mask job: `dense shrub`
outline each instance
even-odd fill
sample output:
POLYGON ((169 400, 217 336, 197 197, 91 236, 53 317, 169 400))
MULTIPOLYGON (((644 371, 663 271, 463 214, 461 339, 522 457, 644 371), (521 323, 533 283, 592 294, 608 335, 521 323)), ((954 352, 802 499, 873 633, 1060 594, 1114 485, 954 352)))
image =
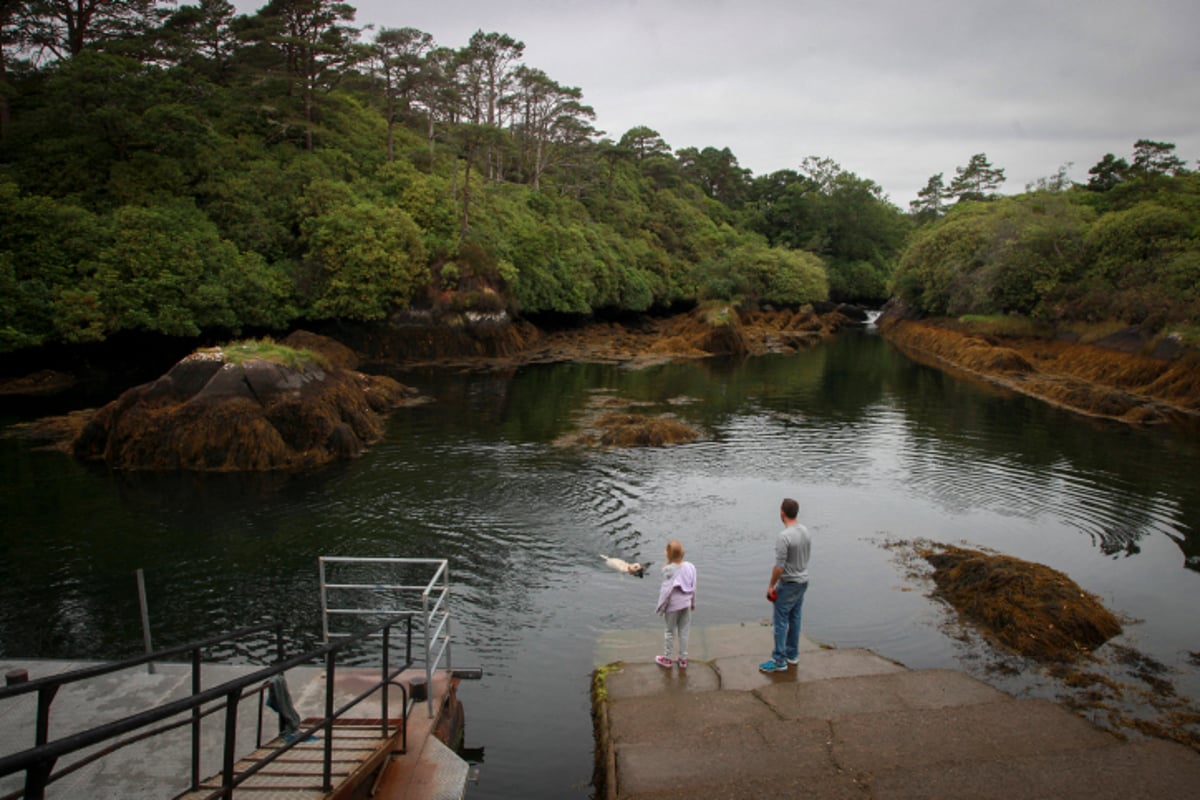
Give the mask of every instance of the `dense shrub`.
POLYGON ((1049 321, 1093 321, 1112 319, 1156 329, 1167 323, 1196 322, 1200 317, 1200 230, 1189 210, 1195 206, 1198 186, 1190 174, 1174 178, 1157 178, 1156 200, 1142 200, 1124 208, 1098 213, 1090 192, 1080 190, 1064 193, 1038 192, 987 203, 959 204, 943 219, 919 231, 905 252, 894 279, 894 291, 914 309, 927 315, 1019 314, 1049 321), (1173 181, 1180 183, 1173 193, 1162 188, 1173 181))

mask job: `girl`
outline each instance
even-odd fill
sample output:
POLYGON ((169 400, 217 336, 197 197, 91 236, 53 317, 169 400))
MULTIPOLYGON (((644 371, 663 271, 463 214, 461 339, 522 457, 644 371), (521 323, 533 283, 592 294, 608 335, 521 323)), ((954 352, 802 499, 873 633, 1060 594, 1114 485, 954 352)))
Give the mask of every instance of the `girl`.
POLYGON ((664 641, 665 655, 656 656, 655 661, 658 665, 668 669, 672 667, 673 642, 678 638, 678 664, 681 669, 687 668, 687 645, 692 612, 695 608, 696 570, 693 564, 684 560, 684 550, 679 540, 672 540, 667 543, 665 551, 667 562, 662 569, 662 578, 657 613, 665 616, 666 627, 664 641))

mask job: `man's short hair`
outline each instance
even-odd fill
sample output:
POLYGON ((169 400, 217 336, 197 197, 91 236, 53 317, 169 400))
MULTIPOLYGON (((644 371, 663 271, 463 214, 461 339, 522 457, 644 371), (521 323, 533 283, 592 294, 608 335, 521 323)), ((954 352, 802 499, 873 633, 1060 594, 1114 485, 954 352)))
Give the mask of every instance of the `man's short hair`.
POLYGON ((797 501, 791 498, 787 498, 782 501, 781 507, 781 511, 787 519, 796 519, 799 512, 799 505, 797 501))

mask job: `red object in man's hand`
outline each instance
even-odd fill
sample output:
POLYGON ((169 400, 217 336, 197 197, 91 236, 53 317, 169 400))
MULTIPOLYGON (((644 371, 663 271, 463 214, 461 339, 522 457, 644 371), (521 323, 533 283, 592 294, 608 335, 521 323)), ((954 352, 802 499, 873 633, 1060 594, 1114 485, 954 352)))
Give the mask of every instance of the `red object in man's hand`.
POLYGON ((777 597, 777 591, 773 586, 767 590, 766 598, 771 602, 774 603, 777 597))

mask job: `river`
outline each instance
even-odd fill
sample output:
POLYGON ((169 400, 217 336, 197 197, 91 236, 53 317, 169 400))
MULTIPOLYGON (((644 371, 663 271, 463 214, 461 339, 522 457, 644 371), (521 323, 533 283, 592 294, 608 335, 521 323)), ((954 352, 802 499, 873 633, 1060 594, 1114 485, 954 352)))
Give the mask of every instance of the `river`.
MULTIPOLYGON (((659 626, 653 612, 664 543, 678 537, 700 573, 695 625, 762 621, 780 498, 794 496, 815 539, 803 626, 808 637, 840 647, 867 647, 914 668, 959 667, 1012 692, 1055 698, 1062 689, 1021 660, 994 654, 975 636, 965 635, 888 543, 920 538, 987 548, 1062 570, 1124 619, 1125 631, 1098 670, 1136 687, 1147 666, 1184 696, 1200 696, 1200 442, 1194 434, 1094 421, 912 363, 868 330, 794 355, 691 362, 633 370, 611 365, 541 365, 506 373, 422 372, 400 376, 433 400, 393 416, 385 439, 356 461, 300 476, 148 475, 109 472, 9 439, 0 440, 0 656, 100 659, 134 654, 142 645, 134 571, 144 569, 155 644, 163 647, 272 618, 313 641, 319 632, 316 559, 321 555, 448 557, 454 584, 454 663, 484 668, 484 679, 463 685, 468 745, 487 749, 480 781, 468 798, 587 798, 593 762, 588 680, 596 641, 605 631, 659 626), (658 449, 584 450, 559 446, 594 401, 609 397, 637 401, 649 413, 668 411, 704 432, 698 443, 658 449), (608 570, 599 554, 657 562, 645 581, 608 570)), ((265 642, 218 654, 230 660, 255 661, 268 656, 265 642)), ((1147 698, 1126 699, 1149 710, 1147 698)))

